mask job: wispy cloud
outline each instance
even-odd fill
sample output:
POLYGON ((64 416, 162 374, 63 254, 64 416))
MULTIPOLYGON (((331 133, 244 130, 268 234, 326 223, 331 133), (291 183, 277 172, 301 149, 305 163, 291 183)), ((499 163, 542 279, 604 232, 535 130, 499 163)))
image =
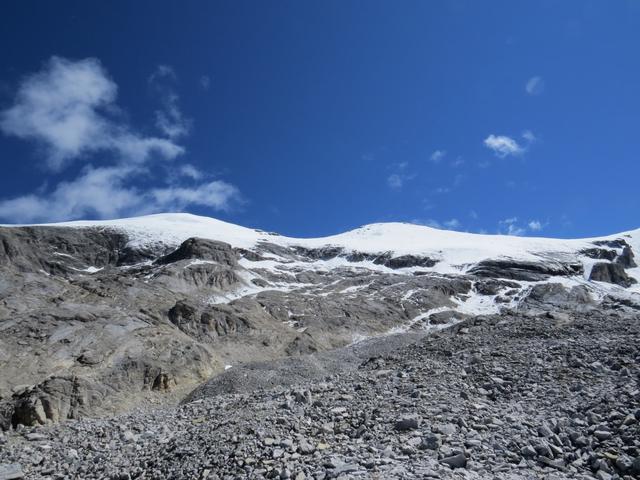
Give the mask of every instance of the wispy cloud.
POLYGON ((387 181, 388 186, 393 189, 399 189, 403 187, 404 183, 404 179, 402 175, 398 174, 392 174, 388 176, 387 181))
POLYGON ((43 194, 31 194, 0 202, 0 217, 13 222, 32 222, 59 221, 90 216, 101 218, 111 218, 122 216, 138 215, 169 210, 180 211, 190 204, 208 207, 218 210, 228 210, 232 202, 239 200, 239 192, 234 186, 220 180, 191 186, 166 186, 144 190, 130 184, 130 177, 144 175, 140 167, 112 166, 114 167, 85 168, 82 174, 70 181, 60 183, 50 192, 43 194))
POLYGON ((463 166, 465 162, 463 158, 459 156, 458 155, 451 163, 451 167, 456 168, 463 166))
POLYGON ((507 235, 518 236, 524 235, 526 232, 526 228, 521 227, 517 225, 518 219, 517 217, 512 217, 499 221, 499 233, 506 233, 507 235))
MULTIPOLYGON (((161 99, 166 117, 156 123, 163 135, 151 136, 140 134, 124 121, 116 102, 117 86, 97 59, 92 58, 78 61, 52 57, 42 70, 25 78, 18 88, 13 105, 0 113, 0 130, 5 134, 34 142, 44 156, 50 169, 59 173, 75 161, 85 163, 79 174, 71 174, 64 180, 50 187, 45 186, 33 193, 0 201, 0 218, 15 222, 55 221, 87 217, 109 218, 171 210, 181 210, 190 205, 199 205, 225 211, 242 200, 237 187, 220 180, 202 181, 205 175, 190 164, 176 165, 170 162, 185 153, 185 148, 176 141, 188 132, 177 127, 184 119, 178 105, 178 96, 169 91, 170 95, 161 99), (90 163, 93 154, 101 153, 99 167, 90 163)), ((176 81, 176 73, 169 66, 160 66, 148 80, 154 85, 162 80, 176 81)))
POLYGON ((529 231, 530 230, 534 232, 540 231, 543 229, 544 225, 538 220, 531 220, 528 224, 529 231))
POLYGON ((537 95, 541 94, 544 90, 544 81, 542 77, 538 76, 533 76, 527 80, 525 86, 525 90, 528 95, 537 95))
POLYGON ((443 224, 447 229, 454 230, 458 229, 462 226, 459 220, 455 218, 452 218, 452 219, 444 221, 443 224))
POLYGON ((43 151, 49 167, 55 170, 60 170, 72 161, 97 152, 108 152, 138 163, 146 161, 152 154, 168 159, 172 159, 184 153, 184 148, 168 138, 142 136, 134 131, 117 116, 118 109, 114 103, 117 95, 117 86, 110 78, 97 59, 87 59, 76 62, 53 56, 41 71, 26 78, 18 89, 13 106, 0 113, 0 130, 7 135, 34 141, 43 151))
POLYGON ((531 220, 522 224, 517 217, 511 217, 499 221, 498 233, 509 235, 518 236, 526 235, 528 233, 540 232, 545 228, 546 224, 538 220, 531 220))
POLYGON ((154 83, 159 80, 169 78, 173 80, 177 80, 177 76, 174 69, 170 66, 165 64, 159 64, 156 68, 151 74, 148 79, 149 83, 154 83))
POLYGON ((525 152, 525 148, 520 145, 516 140, 508 136, 490 134, 484 141, 485 146, 494 152, 494 154, 501 158, 509 156, 517 156, 521 155, 525 152))
POLYGON ((445 157, 446 155, 446 151, 442 150, 436 150, 430 155, 429 160, 433 163, 438 163, 442 161, 445 157))
POLYGON ((531 144, 537 141, 537 138, 534 133, 530 130, 525 130, 522 134, 522 138, 523 138, 530 144, 531 144))
POLYGON ((169 138, 175 140, 188 134, 191 127, 191 120, 185 117, 182 112, 179 105, 179 96, 175 90, 175 83, 178 77, 172 67, 165 65, 159 65, 149 79, 149 83, 159 97, 161 104, 161 108, 156 110, 155 115, 157 128, 169 138))
POLYGON ((387 178, 387 185, 392 189, 397 190, 402 189, 406 182, 415 178, 415 174, 409 173, 406 171, 409 165, 409 163, 405 161, 401 162, 395 163, 390 166, 396 172, 391 174, 387 178))
POLYGON ((204 177, 204 173, 202 172, 194 166, 190 164, 182 164, 178 170, 180 175, 186 177, 190 178, 194 180, 199 180, 204 177))

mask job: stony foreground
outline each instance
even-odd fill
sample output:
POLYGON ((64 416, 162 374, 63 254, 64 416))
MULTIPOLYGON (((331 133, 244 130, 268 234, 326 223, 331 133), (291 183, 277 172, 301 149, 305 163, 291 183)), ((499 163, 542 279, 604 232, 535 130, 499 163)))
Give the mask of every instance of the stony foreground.
POLYGON ((251 478, 310 479, 339 478, 600 479, 640 479, 640 317, 637 310, 620 307, 577 314, 560 313, 508 314, 473 318, 448 330, 424 338, 391 354, 372 355, 352 371, 345 371, 310 384, 205 398, 173 409, 133 413, 109 419, 72 421, 55 427, 24 429, 0 436, 0 478, 83 478, 224 479, 251 478))

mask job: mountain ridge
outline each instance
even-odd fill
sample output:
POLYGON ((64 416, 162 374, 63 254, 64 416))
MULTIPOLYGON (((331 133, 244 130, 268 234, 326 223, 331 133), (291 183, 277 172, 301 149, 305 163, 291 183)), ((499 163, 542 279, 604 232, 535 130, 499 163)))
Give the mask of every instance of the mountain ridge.
MULTIPOLYGON (((623 238, 636 251, 640 251, 640 229, 603 236, 580 239, 564 239, 481 234, 443 230, 421 225, 397 222, 370 224, 339 234, 315 238, 296 238, 241 226, 213 218, 181 213, 166 213, 112 220, 81 221, 28 225, 13 225, 6 228, 35 227, 70 228, 111 228, 125 233, 129 238, 129 244, 136 247, 154 245, 162 245, 174 248, 191 236, 226 242, 235 247, 254 249, 259 242, 273 243, 286 247, 320 248, 330 246, 340 247, 347 251, 379 254, 387 252, 397 255, 444 255, 433 270, 442 273, 461 271, 461 268, 441 268, 444 261, 446 267, 469 265, 484 260, 504 257, 535 261, 540 253, 575 254, 592 247, 594 242, 605 242, 623 238), (451 252, 447 257, 445 250, 451 252)), ((640 279, 640 271, 631 275, 640 279)))

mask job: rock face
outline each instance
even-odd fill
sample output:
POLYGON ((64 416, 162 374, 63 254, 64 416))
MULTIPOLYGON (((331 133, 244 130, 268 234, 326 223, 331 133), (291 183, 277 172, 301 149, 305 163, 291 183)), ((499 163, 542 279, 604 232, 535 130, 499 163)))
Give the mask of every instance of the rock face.
POLYGON ((578 275, 583 272, 582 264, 572 263, 540 262, 529 262, 509 260, 486 260, 480 262, 468 272, 480 277, 503 278, 525 281, 536 281, 545 280, 553 276, 565 276, 578 275))
POLYGON ((623 265, 621 263, 601 262, 593 265, 589 278, 590 280, 599 281, 620 285, 624 287, 628 287, 636 283, 636 280, 628 276, 623 265))
POLYGON ((15 404, 11 422, 13 426, 43 424, 50 422, 58 422, 63 420, 85 416, 92 412, 92 403, 99 403, 101 398, 106 394, 104 387, 86 380, 75 377, 68 378, 60 377, 51 377, 40 384, 15 395, 15 404))
POLYGON ((623 268, 634 268, 638 266, 634 260, 634 255, 633 251, 629 245, 625 245, 623 249, 621 254, 616 258, 616 262, 623 266, 623 268))
POLYGON ((179 248, 167 255, 158 258, 155 263, 160 265, 164 265, 184 260, 196 259, 202 261, 210 261, 231 267, 237 266, 237 259, 235 253, 229 244, 222 242, 196 238, 190 238, 181 244, 179 248))

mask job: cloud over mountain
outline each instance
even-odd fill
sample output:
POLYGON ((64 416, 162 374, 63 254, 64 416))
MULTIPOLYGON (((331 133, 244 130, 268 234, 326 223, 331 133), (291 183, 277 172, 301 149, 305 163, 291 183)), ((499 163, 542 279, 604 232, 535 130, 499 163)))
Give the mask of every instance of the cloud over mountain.
POLYGON ((25 78, 18 87, 13 104, 0 113, 0 130, 6 135, 33 142, 49 170, 64 177, 51 188, 45 187, 38 192, 0 201, 0 217, 13 222, 46 221, 79 218, 87 216, 106 218, 165 210, 180 210, 189 205, 200 205, 224 211, 240 199, 239 189, 221 180, 202 181, 208 176, 189 164, 177 165, 173 162, 187 151, 178 141, 189 133, 190 122, 182 113, 179 106, 179 97, 172 86, 177 76, 169 66, 159 66, 148 80, 160 98, 161 108, 156 111, 155 125, 162 134, 157 136, 142 134, 127 123, 121 109, 116 103, 118 88, 98 59, 90 58, 76 61, 54 56, 39 71, 25 78), (80 174, 68 173, 72 164, 83 162, 80 174), (100 165, 94 159, 100 154, 100 165))

